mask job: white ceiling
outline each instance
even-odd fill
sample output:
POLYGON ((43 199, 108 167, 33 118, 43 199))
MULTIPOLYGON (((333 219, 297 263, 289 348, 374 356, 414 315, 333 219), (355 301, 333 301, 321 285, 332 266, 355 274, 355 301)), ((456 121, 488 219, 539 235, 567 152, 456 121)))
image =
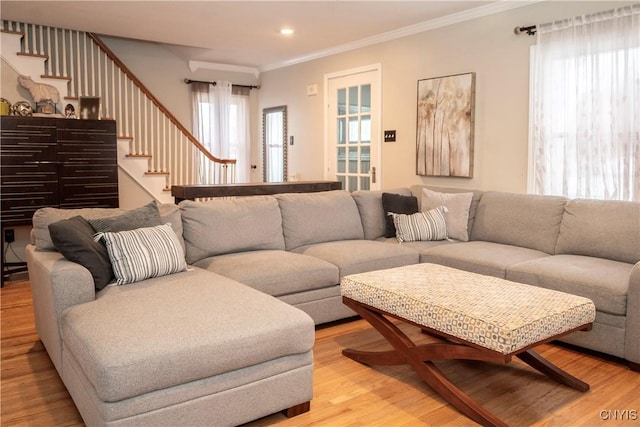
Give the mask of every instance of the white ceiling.
POLYGON ((320 56, 370 44, 453 22, 457 22, 521 5, 527 1, 446 1, 424 0, 402 1, 177 1, 107 1, 95 0, 73 1, 1 1, 0 14, 3 19, 57 27, 167 44, 174 53, 186 60, 200 61, 266 70, 320 56), (285 26, 294 28, 295 34, 287 37, 280 34, 279 29, 285 26))

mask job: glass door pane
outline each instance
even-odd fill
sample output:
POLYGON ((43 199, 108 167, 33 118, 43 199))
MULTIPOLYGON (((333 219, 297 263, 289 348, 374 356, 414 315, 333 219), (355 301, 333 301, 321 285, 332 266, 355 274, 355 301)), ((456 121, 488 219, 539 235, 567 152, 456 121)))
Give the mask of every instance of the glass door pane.
POLYGON ((337 179, 343 183, 343 190, 352 191, 370 188, 371 163, 370 158, 371 131, 371 84, 364 84, 356 86, 351 86, 347 88, 338 88, 336 93, 337 103, 337 123, 338 129, 336 143, 337 147, 336 170, 337 179))

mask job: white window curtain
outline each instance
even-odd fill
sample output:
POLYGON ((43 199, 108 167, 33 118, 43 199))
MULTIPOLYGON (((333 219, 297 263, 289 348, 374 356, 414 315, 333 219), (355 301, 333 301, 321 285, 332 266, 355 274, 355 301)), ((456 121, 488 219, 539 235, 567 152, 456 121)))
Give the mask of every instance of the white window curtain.
POLYGON ((236 182, 250 182, 250 89, 242 87, 234 88, 231 98, 230 131, 230 155, 237 160, 236 167, 236 182))
MULTIPOLYGON (((249 182, 250 143, 249 124, 250 119, 249 100, 249 88, 237 87, 226 81, 216 81, 215 84, 203 83, 191 83, 193 99, 193 120, 194 134, 210 153, 221 159, 236 159, 234 182, 249 182)), ((213 170, 213 165, 202 155, 198 160, 200 183, 215 183, 215 174, 213 170)))
POLYGON ((532 116, 531 147, 533 175, 530 187, 534 193, 574 197, 640 201, 640 3, 592 15, 578 17, 538 26, 532 77, 532 116))

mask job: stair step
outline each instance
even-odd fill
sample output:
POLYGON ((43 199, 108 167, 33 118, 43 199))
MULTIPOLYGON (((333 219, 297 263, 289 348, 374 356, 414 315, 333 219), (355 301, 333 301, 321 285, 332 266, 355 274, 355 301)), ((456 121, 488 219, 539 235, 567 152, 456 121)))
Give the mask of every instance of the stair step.
POLYGON ((37 58, 41 58, 47 60, 49 59, 49 56, 44 54, 37 54, 21 52, 17 52, 18 57, 19 56, 32 57, 37 58))
POLYGON ((174 201, 170 193, 163 191, 169 185, 167 175, 163 174, 149 174, 149 159, 148 155, 136 154, 130 154, 130 140, 134 138, 126 136, 118 136, 118 164, 122 171, 134 179, 140 186, 157 200, 163 203, 173 203, 174 201))
POLYGON ((149 171, 145 172, 145 175, 170 175, 170 173, 165 171, 149 171))
POLYGON ((12 34, 19 35, 23 37, 24 37, 25 33, 21 31, 5 30, 0 30, 1 33, 12 34))
POLYGON ((44 75, 39 76, 44 79, 54 79, 71 81, 72 80, 71 77, 63 76, 44 75))
POLYGON ((118 134, 117 139, 124 139, 133 140, 134 138, 130 136, 119 135, 118 134))
MULTIPOLYGON (((152 158, 152 155, 148 154, 127 154, 126 157, 131 158, 152 158)), ((123 139, 125 138, 120 138, 123 139)))

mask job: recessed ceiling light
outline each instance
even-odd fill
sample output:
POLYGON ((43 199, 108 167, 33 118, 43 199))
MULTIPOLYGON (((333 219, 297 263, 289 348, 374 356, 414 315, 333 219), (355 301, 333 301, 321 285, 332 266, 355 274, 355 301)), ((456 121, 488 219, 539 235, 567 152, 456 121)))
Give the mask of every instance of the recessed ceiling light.
POLYGON ((280 33, 284 35, 292 35, 294 32, 295 31, 291 28, 285 28, 287 27, 280 29, 280 33))

